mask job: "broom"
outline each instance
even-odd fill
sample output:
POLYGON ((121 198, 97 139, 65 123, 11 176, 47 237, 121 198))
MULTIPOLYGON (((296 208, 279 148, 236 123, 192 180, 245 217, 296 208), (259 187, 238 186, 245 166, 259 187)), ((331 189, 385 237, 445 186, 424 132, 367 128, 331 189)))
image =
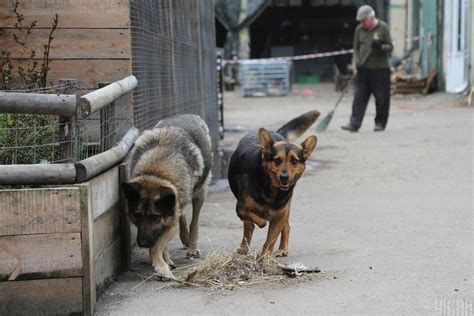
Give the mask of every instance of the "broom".
MULTIPOLYGON (((352 84, 357 74, 358 73, 354 73, 349 82, 343 90, 336 103, 334 107, 321 121, 317 126, 316 129, 317 132, 325 132, 330 123, 334 115, 336 109, 347 92, 352 84)), ((365 55, 362 61, 361 65, 364 65, 372 51, 373 50, 369 49, 368 53, 365 55)))

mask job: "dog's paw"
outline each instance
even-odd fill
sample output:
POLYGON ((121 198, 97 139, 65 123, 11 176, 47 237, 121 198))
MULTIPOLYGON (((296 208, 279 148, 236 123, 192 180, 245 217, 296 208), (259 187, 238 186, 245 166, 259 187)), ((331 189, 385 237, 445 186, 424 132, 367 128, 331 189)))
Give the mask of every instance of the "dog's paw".
POLYGON ((243 255, 247 255, 249 251, 249 247, 245 246, 239 246, 241 247, 237 248, 237 253, 243 255))
POLYGON ((171 270, 172 270, 176 269, 176 265, 175 264, 171 259, 167 259, 169 260, 166 260, 166 262, 171 270))
POLYGON ((168 279, 174 279, 174 276, 170 269, 168 265, 164 265, 166 266, 154 266, 154 269, 156 273, 157 274, 161 277, 168 279))
POLYGON ((193 250, 191 250, 189 249, 186 254, 186 256, 188 259, 191 258, 198 258, 200 257, 200 253, 199 249, 193 250))
POLYGON ((267 221, 262 221, 258 223, 256 223, 259 228, 263 228, 267 225, 267 221))
POLYGON ((288 255, 288 250, 279 250, 276 254, 275 252, 275 257, 287 257, 288 255))

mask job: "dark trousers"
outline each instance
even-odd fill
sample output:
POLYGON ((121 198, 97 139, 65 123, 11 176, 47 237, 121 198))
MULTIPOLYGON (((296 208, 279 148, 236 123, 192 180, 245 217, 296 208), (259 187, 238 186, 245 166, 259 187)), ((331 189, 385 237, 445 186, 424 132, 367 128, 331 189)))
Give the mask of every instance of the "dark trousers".
POLYGON ((350 121, 350 124, 358 128, 361 126, 367 107, 370 96, 372 93, 375 98, 376 110, 375 123, 385 127, 388 120, 390 104, 390 69, 386 68, 380 69, 362 69, 358 70, 356 80, 356 88, 352 108, 352 113, 350 121))

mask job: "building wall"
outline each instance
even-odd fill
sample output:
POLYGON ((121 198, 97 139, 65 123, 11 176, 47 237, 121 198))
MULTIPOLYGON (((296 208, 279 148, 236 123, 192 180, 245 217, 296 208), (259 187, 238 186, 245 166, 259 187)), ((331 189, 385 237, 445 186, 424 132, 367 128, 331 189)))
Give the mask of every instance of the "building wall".
POLYGON ((394 45, 393 56, 402 56, 407 49, 407 43, 405 39, 408 34, 408 22, 407 11, 409 6, 408 4, 408 0, 391 0, 389 6, 389 14, 390 30, 392 38, 394 45))
POLYGON ((99 82, 118 80, 131 73, 131 58, 129 22, 129 0, 85 0, 77 1, 67 0, 63 1, 45 0, 19 0, 19 6, 18 10, 24 17, 23 25, 27 25, 32 21, 36 20, 37 24, 27 42, 28 47, 22 47, 13 41, 11 34, 16 32, 14 26, 16 20, 11 10, 10 0, 0 0, 0 28, 5 28, 5 33, 2 37, 2 48, 6 48, 11 52, 15 67, 26 65, 26 60, 30 55, 32 48, 36 51, 36 60, 41 63, 42 55, 42 45, 47 43, 47 39, 55 13, 59 13, 59 22, 58 29, 53 33, 54 38, 51 45, 50 56, 52 60, 47 81, 56 84, 60 78, 78 79, 80 88, 96 88, 99 82))
MULTIPOLYGON (((472 34, 474 34, 474 24, 472 20, 474 17, 474 4, 470 2, 470 16, 468 20, 470 25, 469 24, 469 29, 471 30, 469 34, 468 39, 470 43, 470 69, 469 67, 470 73, 470 83, 471 89, 473 89, 474 83, 474 41, 472 37, 472 34)), ((471 98, 471 104, 469 105, 473 106, 474 104, 473 98, 471 98)))

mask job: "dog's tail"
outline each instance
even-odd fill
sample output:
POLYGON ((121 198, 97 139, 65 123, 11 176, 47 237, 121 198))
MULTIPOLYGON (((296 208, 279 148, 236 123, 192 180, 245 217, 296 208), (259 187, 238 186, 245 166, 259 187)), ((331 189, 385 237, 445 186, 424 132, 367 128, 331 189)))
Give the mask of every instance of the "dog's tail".
POLYGON ((276 132, 283 136, 289 140, 295 140, 299 137, 306 132, 306 131, 317 119, 320 115, 320 112, 316 111, 317 110, 313 110, 305 113, 291 120, 279 128, 276 132))

